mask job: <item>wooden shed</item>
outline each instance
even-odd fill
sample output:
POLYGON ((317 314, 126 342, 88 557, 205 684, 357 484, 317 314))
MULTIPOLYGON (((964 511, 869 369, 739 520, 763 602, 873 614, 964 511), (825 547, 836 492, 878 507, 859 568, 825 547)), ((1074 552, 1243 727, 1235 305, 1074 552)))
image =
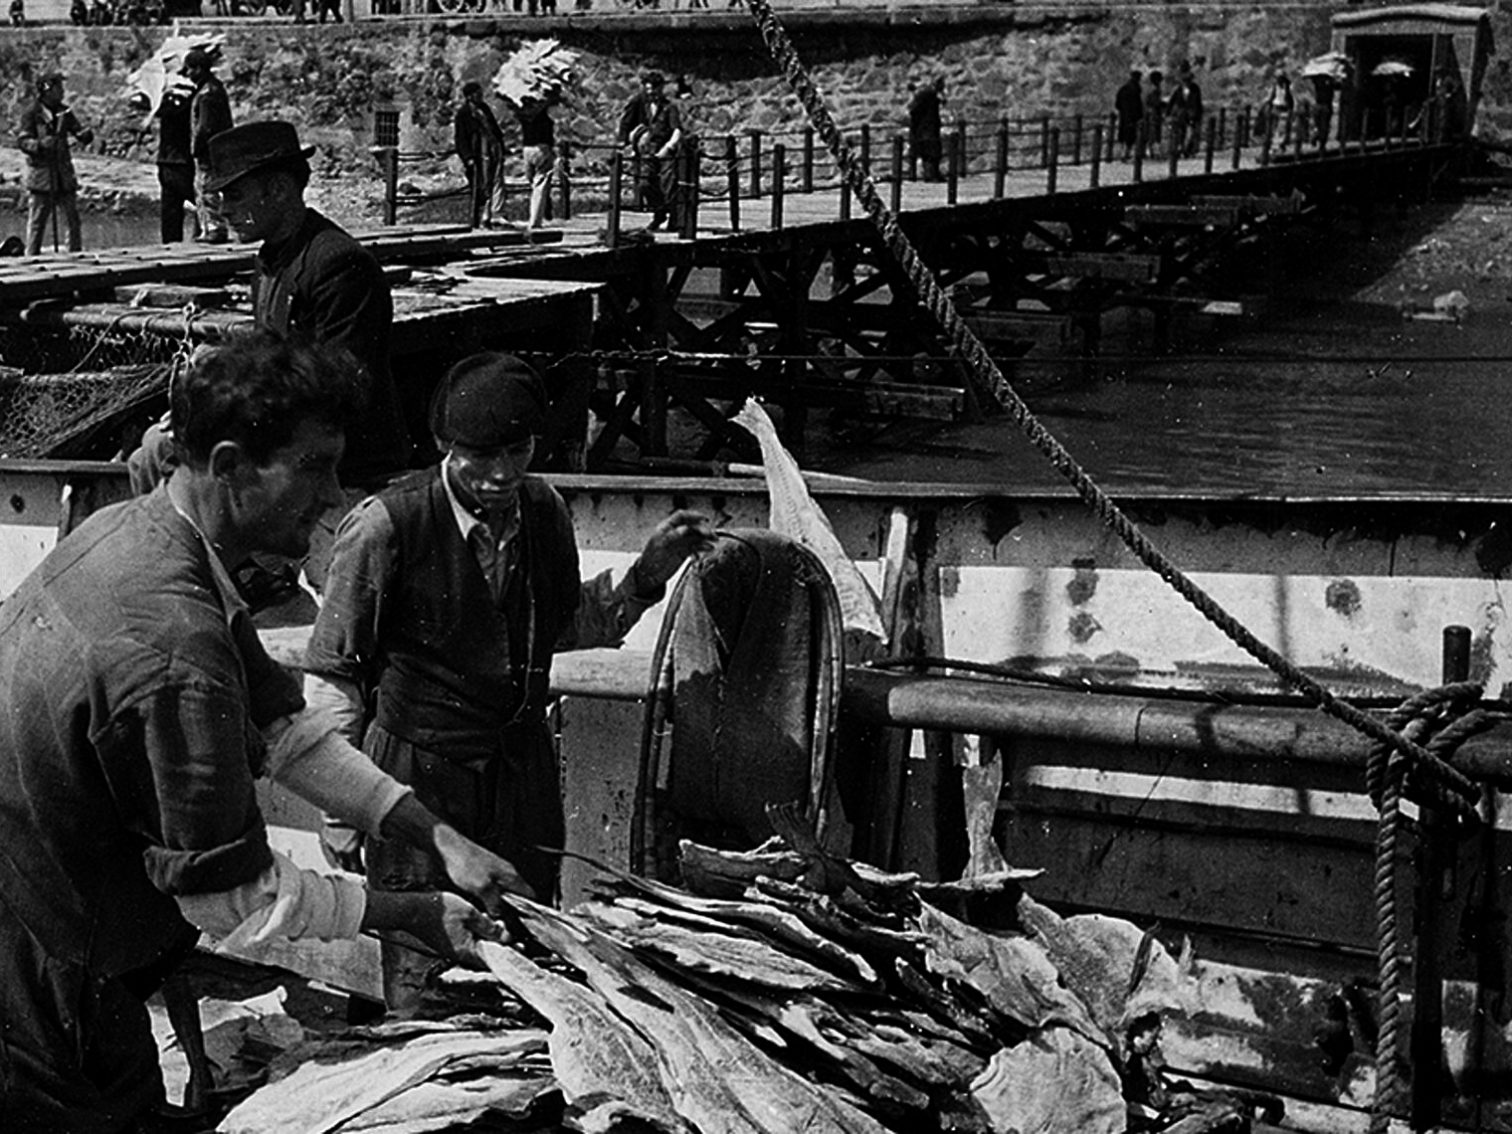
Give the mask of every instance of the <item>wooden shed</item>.
POLYGON ((1434 95, 1452 91, 1454 130, 1467 134, 1472 130, 1483 77, 1494 47, 1489 10, 1479 6, 1427 3, 1342 12, 1333 16, 1331 49, 1348 59, 1350 72, 1341 103, 1340 124, 1342 138, 1376 137, 1411 126, 1434 95))

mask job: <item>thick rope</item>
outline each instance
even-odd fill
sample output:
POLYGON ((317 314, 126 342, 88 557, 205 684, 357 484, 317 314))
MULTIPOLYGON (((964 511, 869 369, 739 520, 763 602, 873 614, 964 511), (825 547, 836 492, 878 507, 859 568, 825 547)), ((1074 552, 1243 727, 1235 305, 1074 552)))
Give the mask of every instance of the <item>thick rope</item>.
POLYGON ((855 158, 819 92, 767 0, 747 0, 772 58, 777 62, 850 187, 926 307, 946 333, 955 352, 967 362, 977 385, 983 385, 1090 509, 1144 563, 1231 640, 1330 715, 1410 758, 1421 773, 1450 790, 1453 810, 1467 821, 1475 822, 1478 787, 1463 774, 1359 708, 1338 697, 1252 633, 1186 575, 1143 534, 1035 416, 1000 371, 983 345, 963 320, 882 199, 866 168, 855 158))

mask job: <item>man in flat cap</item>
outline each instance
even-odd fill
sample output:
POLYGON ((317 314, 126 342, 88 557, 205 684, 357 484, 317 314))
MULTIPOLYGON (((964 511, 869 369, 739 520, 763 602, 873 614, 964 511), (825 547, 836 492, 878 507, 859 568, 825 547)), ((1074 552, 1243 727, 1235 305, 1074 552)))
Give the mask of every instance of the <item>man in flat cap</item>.
POLYGON ((679 108, 666 96, 664 76, 652 70, 643 76, 641 90, 627 104, 619 121, 619 140, 622 145, 629 145, 639 157, 637 190, 640 206, 652 214, 648 229, 657 231, 667 222, 673 209, 677 189, 675 156, 682 140, 682 129, 679 108))
POLYGON ((27 255, 40 254, 44 234, 51 220, 54 249, 59 244, 57 210, 62 210, 67 229, 67 245, 70 252, 83 249, 77 198, 78 182, 71 156, 70 137, 86 145, 93 139, 93 131, 83 126, 64 100, 64 79, 60 72, 48 72, 37 79, 37 99, 23 112, 18 133, 18 146, 27 156, 26 186, 28 193, 28 212, 25 250, 27 255))
MULTIPOLYGON (((443 379, 430 405, 430 424, 442 461, 365 500, 349 513, 339 529, 305 663, 312 701, 332 709, 343 720, 346 735, 448 822, 511 862, 543 901, 555 897, 558 863, 536 846, 561 847, 564 832, 557 757, 545 719, 552 653, 560 648, 618 644, 640 616, 663 597, 666 583, 686 558, 710 544, 706 521, 696 512, 676 511, 653 531, 640 556, 616 585, 609 570, 583 584, 570 513, 556 489, 528 471, 548 404, 542 380, 526 363, 511 355, 485 352, 462 360, 443 379)), ((377 837, 364 848, 371 886, 402 891, 442 884, 431 864, 393 840, 377 837)), ((415 1009, 434 961, 385 941, 383 948, 384 996, 394 1012, 415 1009)), ((353 832, 329 824, 324 835, 328 852, 345 867, 359 867, 360 845, 353 832)))

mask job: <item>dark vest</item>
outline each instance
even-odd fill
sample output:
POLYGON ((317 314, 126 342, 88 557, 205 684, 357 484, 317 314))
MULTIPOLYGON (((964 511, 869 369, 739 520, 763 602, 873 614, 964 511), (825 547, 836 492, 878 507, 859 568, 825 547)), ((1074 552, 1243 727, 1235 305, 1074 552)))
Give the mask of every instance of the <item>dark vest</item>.
POLYGON ((509 578, 497 606, 474 554, 461 536, 438 470, 433 469, 407 478, 380 494, 396 528, 398 567, 384 602, 381 671, 374 722, 400 738, 453 760, 469 762, 498 755, 507 744, 510 729, 541 726, 547 701, 553 647, 572 620, 580 590, 578 559, 569 512, 558 493, 542 480, 528 477, 520 491, 521 529, 509 578))

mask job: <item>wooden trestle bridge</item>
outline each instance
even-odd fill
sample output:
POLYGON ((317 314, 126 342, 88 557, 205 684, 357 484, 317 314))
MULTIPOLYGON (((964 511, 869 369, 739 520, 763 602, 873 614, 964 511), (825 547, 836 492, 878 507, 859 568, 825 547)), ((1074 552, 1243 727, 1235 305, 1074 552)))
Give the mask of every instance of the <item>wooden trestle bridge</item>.
MULTIPOLYGON (((750 134, 741 154, 732 138, 713 176, 689 146, 673 233, 633 230, 625 200, 634 173, 616 153, 609 163, 608 212, 574 214, 559 204, 557 226, 534 234, 440 226, 394 226, 358 234, 388 266, 397 301, 396 372, 416 414, 443 365, 471 350, 492 346, 528 353, 546 366, 558 400, 552 450, 556 466, 579 471, 629 462, 699 462, 752 452, 750 436, 726 423, 726 406, 752 393, 781 406, 784 441, 801 454, 807 413, 832 406, 859 414, 959 418, 992 412, 991 396, 949 357, 937 326, 838 177, 818 171, 811 138, 787 152, 750 134), (583 429, 589 406, 599 427, 583 429)), ((1073 358, 1095 354, 1106 315, 1121 308, 1152 312, 1157 333, 1180 310, 1244 314, 1257 300, 1257 284, 1224 275, 1225 255, 1288 223, 1326 224, 1341 210, 1368 211, 1385 199, 1426 195, 1463 157, 1465 143, 1402 135, 1321 148, 1290 139, 1274 144, 1214 115, 1194 155, 1112 162, 1102 125, 1064 141, 1054 126, 1039 131, 1036 160, 1010 168, 1007 130, 973 156, 951 135, 943 182, 910 181, 896 142, 887 161, 873 161, 864 134, 857 145, 903 228, 1010 378, 1014 361, 1036 353, 1073 358)), ((0 265, 0 327, 85 331, 177 346, 185 339, 211 338, 251 319, 237 280, 251 266, 249 249, 176 245, 23 259, 0 265)))

